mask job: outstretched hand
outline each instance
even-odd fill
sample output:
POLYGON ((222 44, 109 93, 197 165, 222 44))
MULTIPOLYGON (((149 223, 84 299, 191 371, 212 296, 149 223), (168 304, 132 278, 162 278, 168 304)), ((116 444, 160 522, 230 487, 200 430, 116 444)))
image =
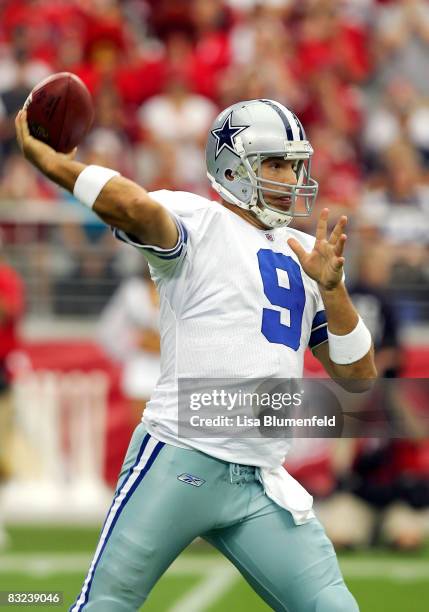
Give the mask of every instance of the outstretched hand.
POLYGON ((302 246, 296 239, 292 238, 288 239, 288 244, 296 255, 305 273, 318 283, 322 289, 328 290, 332 290, 342 281, 343 275, 343 267, 345 259, 343 255, 344 248, 347 237, 343 232, 347 222, 347 216, 341 216, 334 228, 328 240, 327 237, 327 223, 330 209, 324 208, 321 213, 318 221, 316 233, 316 240, 312 252, 306 252, 302 246))
POLYGON ((65 154, 59 153, 45 143, 31 136, 27 121, 27 110, 21 109, 18 113, 15 119, 15 125, 18 144, 23 154, 29 161, 43 172, 45 172, 49 166, 49 161, 56 156, 61 156, 62 158, 73 159, 76 154, 76 148, 69 153, 65 154))

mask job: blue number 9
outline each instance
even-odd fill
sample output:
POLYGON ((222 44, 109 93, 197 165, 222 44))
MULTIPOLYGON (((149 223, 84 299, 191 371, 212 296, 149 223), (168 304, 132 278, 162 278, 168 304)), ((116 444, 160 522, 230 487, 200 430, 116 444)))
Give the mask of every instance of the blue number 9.
POLYGON ((288 310, 290 314, 290 325, 281 324, 281 311, 267 308, 263 309, 262 325, 261 330, 268 342, 282 344, 291 348, 296 351, 300 344, 303 314, 306 297, 300 267, 292 257, 266 249, 261 249, 257 253, 260 271, 263 283, 264 293, 272 305, 288 310), (286 271, 289 281, 289 288, 280 287, 277 273, 278 269, 286 271))

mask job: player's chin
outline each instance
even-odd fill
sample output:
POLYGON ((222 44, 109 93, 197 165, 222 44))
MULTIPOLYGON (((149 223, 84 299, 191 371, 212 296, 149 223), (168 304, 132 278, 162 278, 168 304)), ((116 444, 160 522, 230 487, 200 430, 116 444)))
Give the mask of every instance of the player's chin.
POLYGON ((269 206, 282 212, 286 212, 290 210, 292 202, 290 197, 278 197, 274 198, 265 198, 266 202, 270 205, 269 206))

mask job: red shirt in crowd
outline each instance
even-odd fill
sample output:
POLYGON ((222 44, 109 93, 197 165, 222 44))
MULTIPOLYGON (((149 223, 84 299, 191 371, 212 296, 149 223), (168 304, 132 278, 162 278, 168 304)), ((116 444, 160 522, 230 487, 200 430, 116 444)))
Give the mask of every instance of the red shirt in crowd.
POLYGON ((24 290, 22 281, 20 277, 14 269, 4 262, 0 262, 0 363, 5 360, 8 354, 17 348, 18 342, 17 325, 24 311, 24 290))

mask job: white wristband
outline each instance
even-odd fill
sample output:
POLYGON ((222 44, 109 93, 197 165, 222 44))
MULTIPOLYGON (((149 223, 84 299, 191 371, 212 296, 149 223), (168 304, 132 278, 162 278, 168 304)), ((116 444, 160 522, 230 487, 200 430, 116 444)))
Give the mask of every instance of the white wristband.
POLYGON ((89 165, 80 173, 74 185, 73 194, 80 202, 91 208, 92 208, 98 196, 105 185, 112 178, 119 175, 120 173, 111 169, 95 165, 89 165))
POLYGON ((356 362, 367 354, 370 349, 372 341, 370 332, 359 315, 359 320, 355 328, 349 333, 345 335, 337 335, 330 333, 329 328, 327 330, 329 346, 329 355, 331 360, 335 363, 341 365, 347 365, 356 362))

